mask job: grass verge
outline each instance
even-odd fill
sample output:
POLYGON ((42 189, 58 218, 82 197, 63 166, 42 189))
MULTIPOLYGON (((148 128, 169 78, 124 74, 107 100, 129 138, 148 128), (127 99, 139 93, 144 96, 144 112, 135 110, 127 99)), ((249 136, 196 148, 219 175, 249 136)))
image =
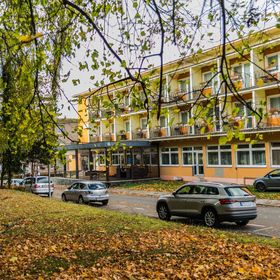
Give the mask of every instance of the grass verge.
POLYGON ((280 275, 280 245, 278 239, 268 239, 242 234, 226 233, 218 230, 166 222, 140 216, 118 213, 93 207, 60 202, 26 193, 8 190, 0 190, 0 279, 150 279, 215 279, 219 278, 230 279, 262 279, 266 278, 279 279, 280 275))
MULTIPOLYGON (((181 181, 168 181, 156 180, 154 182, 153 180, 149 181, 132 183, 128 183, 120 185, 121 188, 129 189, 134 190, 154 191, 159 192, 172 192, 174 191, 181 186, 181 185, 185 183, 181 181)), ((257 198, 262 199, 269 199, 280 200, 280 191, 276 192, 272 191, 260 192, 256 191, 253 186, 248 186, 249 189, 257 198)))

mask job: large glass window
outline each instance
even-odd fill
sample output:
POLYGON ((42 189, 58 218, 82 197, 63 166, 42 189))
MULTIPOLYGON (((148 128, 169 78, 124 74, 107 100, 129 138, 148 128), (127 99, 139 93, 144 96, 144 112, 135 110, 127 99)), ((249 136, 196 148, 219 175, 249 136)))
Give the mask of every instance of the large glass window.
POLYGON ((179 80, 179 91, 183 93, 191 91, 189 90, 190 84, 190 80, 188 79, 184 80, 179 80))
POLYGON ((237 113, 237 118, 241 118, 244 119, 244 124, 245 128, 252 128, 253 124, 253 115, 252 111, 248 108, 248 106, 252 107, 252 102, 253 101, 249 100, 245 102, 248 104, 246 105, 244 105, 238 102, 235 103, 234 106, 239 109, 237 113))
POLYGON ((231 145, 224 145, 220 146, 217 145, 213 146, 207 146, 207 150, 208 164, 209 166, 214 165, 214 166, 219 165, 232 165, 232 164, 231 145))
POLYGON ((125 132, 130 132, 130 121, 125 121, 124 125, 125 127, 125 132))
POLYGON ((193 147, 183 147, 182 150, 183 165, 193 165, 193 147))
POLYGON ((178 152, 178 148, 161 148, 161 164, 164 165, 178 165, 179 163, 178 152))
POLYGON ((140 128, 144 130, 147 128, 147 118, 141 118, 140 121, 140 128))
POLYGON ((271 165, 274 166, 280 166, 280 142, 275 142, 277 143, 271 143, 271 165))
POLYGON ((242 166, 252 165, 255 166, 262 166, 266 165, 265 152, 265 146, 262 142, 258 144, 240 144, 238 145, 237 154, 237 165, 242 166))

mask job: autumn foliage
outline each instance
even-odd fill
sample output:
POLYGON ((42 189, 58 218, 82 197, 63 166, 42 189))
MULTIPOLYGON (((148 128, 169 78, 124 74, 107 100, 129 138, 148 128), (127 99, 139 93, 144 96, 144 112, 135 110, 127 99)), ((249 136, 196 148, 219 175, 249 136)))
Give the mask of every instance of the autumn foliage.
POLYGON ((78 205, 51 200, 24 193, 13 191, 1 190, 0 195, 0 249, 0 279, 280 279, 280 251, 278 242, 274 240, 274 246, 265 244, 264 240, 253 241, 253 238, 244 235, 242 239, 236 235, 199 227, 187 226, 171 222, 167 223, 152 219, 139 216, 117 213, 95 207, 78 205))

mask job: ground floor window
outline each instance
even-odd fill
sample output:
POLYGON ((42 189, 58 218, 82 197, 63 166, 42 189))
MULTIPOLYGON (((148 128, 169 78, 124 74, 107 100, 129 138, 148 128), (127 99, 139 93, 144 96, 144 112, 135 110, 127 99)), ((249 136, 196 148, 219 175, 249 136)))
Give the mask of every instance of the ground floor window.
POLYGON ((161 148, 161 165, 178 165, 179 163, 178 152, 178 148, 161 148))
POLYGON ((182 150, 183 165, 193 165, 193 147, 183 147, 182 150))
POLYGON ((143 163, 146 165, 158 165, 158 156, 157 149, 155 148, 146 148, 148 149, 144 149, 143 154, 143 163))
POLYGON ((217 145, 213 146, 207 146, 207 161, 209 166, 226 165, 231 166, 232 164, 232 158, 231 149, 231 145, 220 145, 222 146, 217 145))
POLYGON ((271 165, 274 166, 280 166, 280 142, 273 142, 275 143, 271 143, 271 165))
POLYGON ((261 143, 257 144, 239 144, 237 148, 237 154, 236 152, 237 158, 237 165, 240 166, 245 166, 249 165, 258 166, 262 166, 266 165, 265 150, 265 144, 261 143))

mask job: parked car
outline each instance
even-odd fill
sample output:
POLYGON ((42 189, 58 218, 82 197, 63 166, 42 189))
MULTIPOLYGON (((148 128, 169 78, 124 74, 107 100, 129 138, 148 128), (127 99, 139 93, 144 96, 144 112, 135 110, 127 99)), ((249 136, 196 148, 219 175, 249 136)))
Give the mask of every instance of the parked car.
POLYGON ((20 186, 23 180, 23 179, 14 178, 12 179, 11 180, 11 185, 19 187, 17 186, 20 186))
MULTIPOLYGON (((25 191, 29 191, 35 194, 49 194, 49 181, 47 176, 38 176, 36 177, 28 177, 24 178, 21 184, 25 189, 25 191)), ((54 184, 51 180, 50 183, 50 190, 52 196, 54 189, 54 184)))
POLYGON ((263 192, 269 189, 280 189, 280 169, 275 169, 264 176, 256 179, 253 184, 257 191, 263 192))
POLYGON ((192 182, 182 186, 170 195, 161 196, 158 200, 156 208, 160 219, 165 220, 169 220, 173 216, 180 216, 196 218, 202 218, 206 226, 212 227, 217 225, 221 222, 226 221, 235 222, 237 225, 242 226, 246 225, 249 221, 257 217, 257 210, 255 200, 255 196, 253 196, 247 188, 237 185, 225 183, 203 182, 192 182))
POLYGON ((74 183, 67 189, 62 193, 62 200, 66 202, 67 201, 72 201, 77 202, 80 204, 89 203, 100 202, 104 205, 107 205, 109 200, 109 196, 108 191, 106 185, 101 182, 97 181, 80 181, 74 183))

